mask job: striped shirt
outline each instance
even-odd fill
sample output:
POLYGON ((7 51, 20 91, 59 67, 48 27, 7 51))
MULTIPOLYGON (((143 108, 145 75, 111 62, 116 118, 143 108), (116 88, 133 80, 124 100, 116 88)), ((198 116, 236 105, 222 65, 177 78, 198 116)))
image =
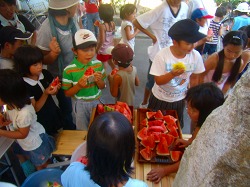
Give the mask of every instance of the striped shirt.
POLYGON ((221 22, 215 22, 213 19, 210 23, 209 29, 210 28, 212 28, 214 36, 213 34, 213 39, 211 42, 207 42, 205 43, 212 44, 218 44, 219 32, 221 26, 221 22))
MULTIPOLYGON (((71 64, 66 67, 63 72, 62 89, 67 90, 76 85, 85 72, 89 67, 93 68, 95 72, 101 72, 102 74, 102 79, 105 80, 106 78, 106 74, 103 65, 100 61, 96 60, 91 61, 87 64, 83 64, 79 62, 75 57, 71 64)), ((73 96, 77 99, 81 99, 87 101, 92 101, 98 99, 101 95, 101 91, 98 87, 95 82, 91 81, 88 81, 87 85, 84 87, 73 96)))

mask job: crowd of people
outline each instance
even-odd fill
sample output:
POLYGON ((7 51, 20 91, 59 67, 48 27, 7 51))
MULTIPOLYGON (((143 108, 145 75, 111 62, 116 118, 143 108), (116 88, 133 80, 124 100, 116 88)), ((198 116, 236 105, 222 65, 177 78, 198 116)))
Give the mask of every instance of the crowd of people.
MULTIPOLYGON (((152 45, 148 49, 149 66, 143 99, 139 107, 154 110, 176 110, 182 129, 184 125, 183 115, 186 105, 188 114, 195 127, 192 138, 187 141, 177 139, 176 146, 185 147, 190 145, 196 136, 207 116, 216 108, 221 106, 240 77, 246 71, 250 58, 250 19, 248 15, 250 9, 248 3, 240 3, 234 11, 236 15, 229 31, 225 34, 225 28, 221 22, 231 6, 222 6, 216 7, 214 1, 193 0, 186 2, 179 0, 163 0, 161 5, 143 14, 136 16, 137 8, 134 4, 125 4, 120 8, 121 28, 121 41, 115 46, 114 41, 115 30, 114 11, 111 4, 103 4, 101 0, 85 0, 81 6, 78 0, 50 0, 48 4, 48 17, 37 31, 24 17, 16 12, 16 0, 0 0, 0 43, 1 47, 0 60, 0 104, 2 111, 0 118, 0 135, 17 140, 13 147, 24 170, 27 161, 34 165, 37 171, 44 168, 51 162, 50 156, 55 148, 55 142, 54 138, 61 129, 68 130, 88 130, 87 147, 88 164, 76 163, 71 164, 64 174, 63 180, 64 186, 76 186, 85 181, 95 186, 147 186, 144 182, 129 178, 132 171, 130 166, 135 152, 135 146, 133 130, 126 119, 117 113, 104 114, 96 118, 90 127, 91 110, 101 103, 102 90, 109 84, 111 94, 117 101, 121 101, 134 106, 135 91, 140 82, 136 66, 132 64, 136 54, 135 47, 135 37, 140 32, 144 32, 152 41, 152 45), (125 139, 129 139, 126 146, 120 147, 121 142, 126 142, 125 139), (121 129, 116 128, 116 124, 122 122, 121 129), (181 63, 182 67, 174 68, 176 63, 181 63), (107 63, 113 72, 108 73, 107 63), (222 49, 220 50, 219 40, 222 40, 222 49), (72 178, 78 179, 72 184, 72 178), (102 171, 104 166, 106 171, 102 171)), ((173 165, 163 166, 149 171, 147 179, 157 183, 165 176, 173 172, 177 172, 180 162, 173 165)))

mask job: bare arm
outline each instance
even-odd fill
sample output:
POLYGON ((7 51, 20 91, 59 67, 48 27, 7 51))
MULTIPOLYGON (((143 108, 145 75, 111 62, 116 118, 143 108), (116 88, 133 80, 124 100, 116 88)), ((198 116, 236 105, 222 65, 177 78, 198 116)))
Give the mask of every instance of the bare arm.
POLYGON ((139 30, 147 35, 152 39, 154 44, 157 42, 157 39, 154 34, 153 34, 149 31, 148 30, 143 28, 136 19, 133 21, 134 26, 139 29, 139 30))
POLYGON ((84 76, 78 81, 78 83, 67 90, 64 90, 65 96, 70 97, 74 96, 74 95, 87 85, 87 78, 88 77, 84 76))
POLYGON ((133 34, 131 34, 131 26, 127 26, 123 29, 125 30, 127 40, 130 40, 134 38, 139 32, 138 28, 137 30, 136 28, 133 34))
POLYGON ((113 97, 117 97, 118 95, 119 88, 122 82, 122 79, 120 75, 116 74, 113 76, 113 77, 109 75, 108 78, 110 85, 110 92, 113 97))
POLYGON ((137 75, 135 78, 135 86, 139 86, 140 83, 139 78, 137 75))
POLYGON ((0 136, 2 136, 13 139, 23 139, 27 137, 30 129, 30 126, 24 128, 20 128, 15 131, 9 131, 0 129, 0 136))
POLYGON ((99 27, 99 36, 97 46, 97 51, 96 49, 97 53, 99 53, 99 51, 102 45, 104 44, 105 40, 105 26, 102 24, 100 24, 99 27))
POLYGON ((175 70, 172 70, 172 71, 160 76, 154 76, 154 77, 156 84, 161 85, 165 84, 172 80, 173 78, 182 74, 182 72, 183 74, 185 70, 183 69, 179 69, 175 70))

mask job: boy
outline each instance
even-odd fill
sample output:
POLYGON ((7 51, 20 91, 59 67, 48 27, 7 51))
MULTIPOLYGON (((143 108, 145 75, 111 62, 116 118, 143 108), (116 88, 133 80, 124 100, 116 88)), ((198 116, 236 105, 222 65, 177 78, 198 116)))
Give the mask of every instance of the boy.
POLYGON ((5 26, 7 27, 3 27, 0 31, 0 43, 1 47, 0 58, 0 69, 13 69, 14 67, 14 63, 12 59, 13 57, 13 55, 17 48, 19 48, 24 42, 25 41, 32 37, 33 34, 31 33, 24 33, 20 30, 15 28, 16 27, 9 26, 5 26))
POLYGON ((74 59, 71 64, 66 67, 63 72, 63 76, 62 87, 66 96, 73 98, 72 106, 74 112, 76 116, 76 130, 87 130, 92 110, 99 103, 99 99, 101 96, 101 89, 105 89, 105 82, 106 74, 104 70, 101 62, 96 60, 92 60, 96 53, 96 47, 97 41, 94 35, 91 31, 84 29, 79 29, 76 33, 73 39, 73 51, 76 57, 74 59))
POLYGON ((202 59, 200 55, 194 48, 194 43, 207 36, 198 31, 200 26, 196 23, 190 19, 185 19, 177 22, 169 29, 168 35, 173 39, 173 45, 169 47, 164 48, 158 52, 153 62, 150 70, 150 74, 154 76, 155 83, 152 89, 152 94, 149 100, 149 104, 148 108, 155 110, 176 110, 180 121, 181 127, 183 127, 183 112, 185 104, 184 98, 189 85, 192 86, 199 84, 199 74, 205 71, 202 59), (178 62, 182 62, 186 68, 176 69, 172 66, 178 62))
POLYGON ((223 7, 218 7, 216 10, 215 14, 215 18, 210 22, 209 28, 211 28, 213 32, 213 34, 212 41, 209 41, 205 43, 205 48, 204 46, 203 54, 207 54, 210 55, 215 52, 217 51, 217 47, 219 39, 219 36, 222 36, 223 28, 223 24, 221 22, 223 18, 226 14, 226 9, 223 7))
POLYGON ((204 33, 202 34, 208 35, 207 38, 202 39, 204 40, 200 40, 196 45, 195 48, 201 55, 203 52, 205 42, 210 41, 212 39, 213 33, 209 33, 207 28, 205 26, 207 22, 207 19, 209 19, 213 18, 213 16, 208 14, 208 12, 203 8, 197 8, 192 12, 191 19, 196 22, 197 22, 200 27, 199 28, 199 32, 204 33))
POLYGON ((115 75, 109 75, 108 78, 110 85, 110 91, 112 96, 117 98, 118 101, 126 102, 129 105, 134 105, 135 90, 135 86, 139 86, 139 80, 136 67, 131 65, 133 58, 134 54, 132 49, 126 44, 117 44, 113 49, 111 53, 115 64, 118 65, 119 69, 115 75))

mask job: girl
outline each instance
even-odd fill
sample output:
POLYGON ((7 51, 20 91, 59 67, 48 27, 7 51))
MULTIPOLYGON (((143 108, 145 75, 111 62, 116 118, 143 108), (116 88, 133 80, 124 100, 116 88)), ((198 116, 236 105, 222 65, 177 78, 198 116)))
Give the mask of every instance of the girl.
POLYGON ((46 133, 53 136, 58 132, 56 131, 63 127, 63 124, 61 112, 59 108, 55 103, 53 95, 56 95, 61 86, 60 83, 52 88, 50 84, 53 80, 52 76, 47 70, 43 70, 42 67, 43 55, 41 51, 38 47, 26 45, 17 49, 14 55, 14 60, 16 69, 23 78, 26 83, 30 97, 31 97, 31 101, 35 109, 37 116, 37 121, 42 124, 45 129, 46 133))
POLYGON ((120 43, 124 43, 129 45, 133 50, 134 51, 135 40, 135 36, 139 33, 140 30, 136 28, 134 30, 134 27, 132 21, 135 19, 136 13, 137 10, 135 5, 131 4, 125 4, 125 5, 121 7, 120 12, 120 18, 122 19, 121 28, 121 33, 122 37, 120 43))
POLYGON ((103 23, 100 23, 99 26, 99 36, 97 46, 97 59, 103 62, 105 69, 107 69, 106 61, 107 62, 108 62, 111 68, 114 69, 115 67, 114 63, 112 61, 112 57, 109 53, 108 55, 106 50, 111 46, 114 46, 114 42, 113 42, 115 30, 115 24, 113 20, 114 13, 113 6, 112 8, 111 4, 101 4, 99 8, 99 15, 101 20, 103 20, 103 23))
POLYGON ((124 115, 118 112, 106 112, 96 117, 89 128, 87 139, 87 154, 88 162, 86 165, 79 162, 72 162, 70 165, 61 176, 61 180, 64 187, 76 187, 80 186, 103 187, 116 187, 120 186, 129 187, 145 187, 148 185, 142 181, 136 179, 132 179, 130 175, 133 171, 131 164, 133 161, 133 157, 135 153, 135 141, 133 128, 130 123, 124 115))
MULTIPOLYGON (((181 139, 176 140, 175 145, 180 148, 184 148, 191 144, 193 140, 194 140, 202 125, 206 119, 209 114, 216 108, 220 106, 224 103, 224 96, 221 90, 213 83, 204 83, 197 86, 190 88, 187 92, 186 98, 185 99, 187 102, 187 112, 192 122, 196 123, 196 127, 193 133, 191 138, 188 141, 181 139)), ((173 164, 153 169, 147 174, 147 179, 156 183, 158 183, 164 176, 177 172, 179 167, 180 161, 173 164)))
POLYGON ((223 41, 223 45, 224 49, 217 53, 215 53, 208 57, 208 58, 205 62, 205 67, 206 71, 202 75, 204 82, 215 82, 219 88, 223 91, 224 95, 226 95, 230 88, 232 88, 234 84, 239 73, 243 70, 246 65, 246 63, 241 59, 241 55, 246 46, 247 42, 247 36, 244 32, 240 31, 231 31, 224 36, 223 41))
POLYGON ((17 155, 21 163, 25 161, 25 159, 30 159, 33 164, 35 165, 37 170, 41 169, 46 168, 51 154, 55 148, 55 144, 54 139, 48 136, 45 132, 45 130, 41 124, 37 122, 36 117, 35 111, 32 105, 24 82, 21 76, 17 73, 12 70, 4 69, 0 71, 0 106, 7 105, 6 118, 2 115, 0 117, 0 126, 6 126, 8 130, 1 128, 0 131, 0 136, 4 136, 10 138, 18 140, 14 145, 13 150, 17 155))

